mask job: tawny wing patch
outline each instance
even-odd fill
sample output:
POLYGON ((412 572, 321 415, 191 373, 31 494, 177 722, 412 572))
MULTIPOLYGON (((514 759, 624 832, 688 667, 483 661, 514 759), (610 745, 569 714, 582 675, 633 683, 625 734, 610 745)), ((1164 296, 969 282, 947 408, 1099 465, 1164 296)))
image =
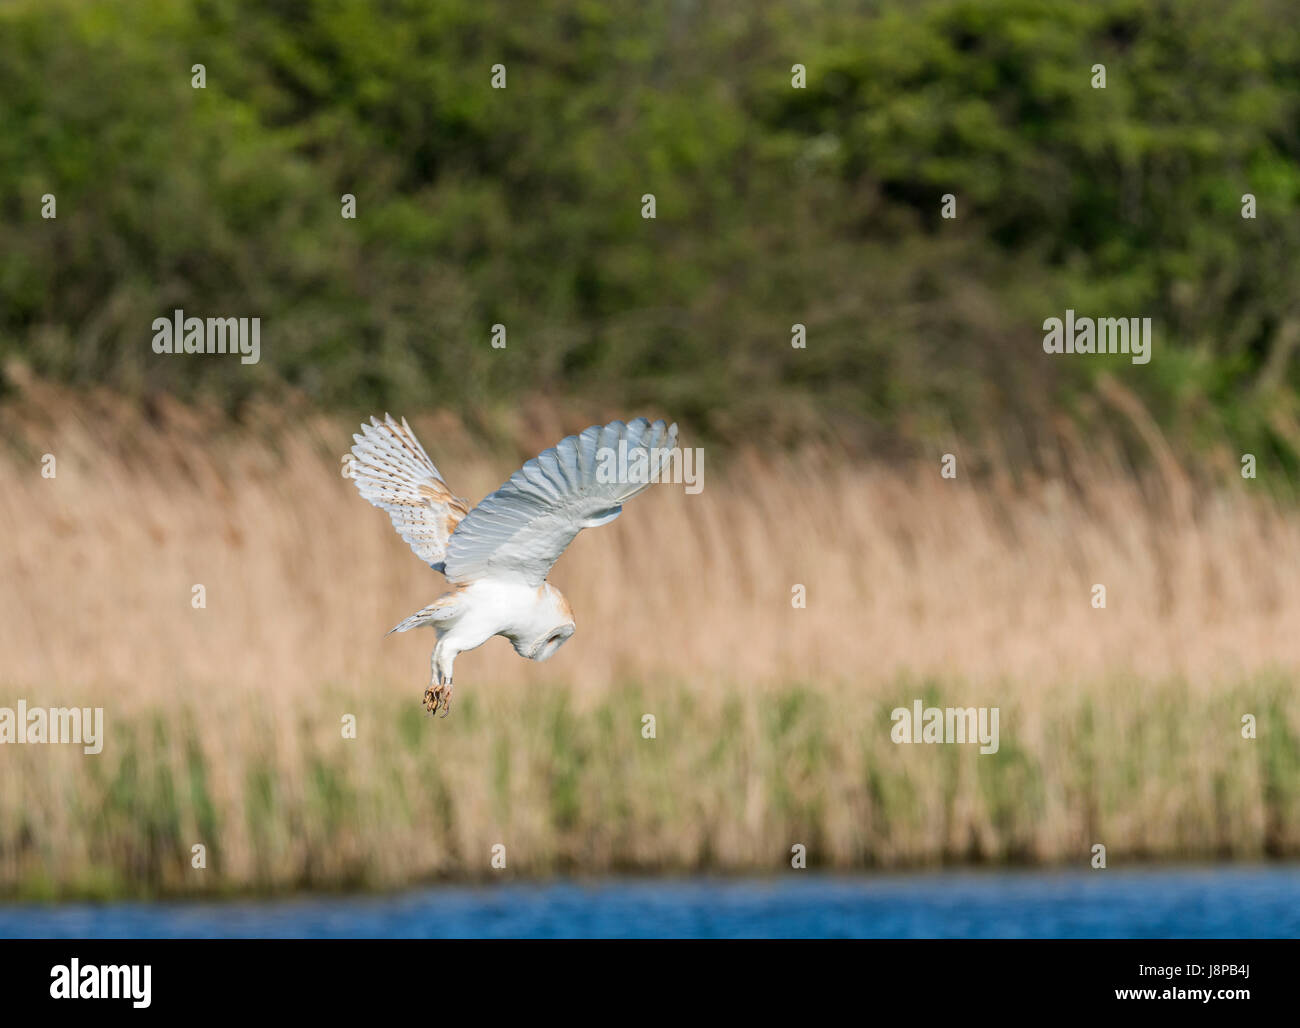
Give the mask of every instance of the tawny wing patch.
POLYGON ((473 509, 456 530, 448 545, 444 571, 454 583, 492 576, 515 578, 539 586, 564 550, 581 529, 608 523, 621 514, 622 504, 658 480, 675 447, 677 426, 640 418, 626 425, 620 421, 588 428, 578 436, 571 436, 529 461, 502 486, 473 509))
POLYGON ((441 571, 450 537, 469 510, 466 500, 454 496, 403 417, 400 425, 387 413, 383 422, 373 417, 354 438, 355 446, 343 458, 343 476, 353 479, 362 497, 388 513, 395 529, 421 559, 441 571))

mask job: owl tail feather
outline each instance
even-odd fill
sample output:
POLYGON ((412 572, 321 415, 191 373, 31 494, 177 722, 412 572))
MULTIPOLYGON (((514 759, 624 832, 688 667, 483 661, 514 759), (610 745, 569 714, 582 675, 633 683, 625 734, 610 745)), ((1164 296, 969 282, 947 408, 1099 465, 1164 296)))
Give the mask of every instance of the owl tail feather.
POLYGON ((444 622, 453 618, 458 612, 458 604, 454 596, 445 596, 406 618, 393 628, 386 634, 401 633, 426 624, 444 622))

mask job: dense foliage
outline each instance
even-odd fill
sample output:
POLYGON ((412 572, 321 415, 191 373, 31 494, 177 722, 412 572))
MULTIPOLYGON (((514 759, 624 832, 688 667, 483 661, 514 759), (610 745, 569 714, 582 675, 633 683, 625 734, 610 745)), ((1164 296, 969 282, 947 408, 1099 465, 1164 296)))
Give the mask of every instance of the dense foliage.
POLYGON ((61 382, 109 384, 129 393, 207 393, 237 411, 250 396, 294 388, 325 407, 492 410, 539 390, 627 409, 653 406, 723 438, 755 430, 788 439, 826 427, 861 440, 906 442, 995 429, 1004 437, 1035 437, 1065 409, 1087 422, 1111 411, 1090 401, 1099 372, 1118 378, 1181 444, 1254 450, 1290 464, 1300 448, 1294 352, 1300 333, 1294 278, 1300 238, 1300 34, 1285 2, 953 0, 607 4, 577 0, 211 0, 106 4, 91 0, 19 0, 0 5, 0 351, 61 382), (262 363, 154 355, 150 322, 178 307, 193 315, 262 317, 262 363), (1099 316, 1154 318, 1154 360, 1044 356, 1042 321, 1069 308, 1099 316), (792 324, 807 325, 807 349, 790 346, 792 324), (957 219, 939 216, 943 193, 957 197, 957 219), (342 194, 356 195, 357 219, 340 217, 342 194), (41 218, 43 194, 57 196, 57 220, 41 218), (490 346, 494 323, 508 328, 507 349, 490 346), (1244 193, 1257 197, 1258 218, 1241 217, 1244 193), (492 65, 505 65, 507 88, 491 88, 492 65), (657 218, 642 218, 644 193, 656 195, 657 218), (191 87, 193 64, 206 66, 206 89, 191 87), (793 65, 807 67, 806 89, 792 88, 793 65), (1106 65, 1106 88, 1093 88, 1093 65, 1106 65))

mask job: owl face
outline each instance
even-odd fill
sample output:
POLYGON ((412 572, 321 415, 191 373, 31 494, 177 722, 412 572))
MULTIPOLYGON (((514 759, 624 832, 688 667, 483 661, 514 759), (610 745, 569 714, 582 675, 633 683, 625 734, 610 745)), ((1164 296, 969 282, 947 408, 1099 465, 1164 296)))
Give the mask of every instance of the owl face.
POLYGON ((518 654, 530 660, 543 661, 551 657, 573 633, 576 625, 572 610, 567 601, 557 589, 544 582, 526 602, 526 609, 516 621, 512 631, 501 633, 509 638, 518 654))
POLYGON ((554 654, 575 631, 575 624, 570 621, 558 625, 537 640, 530 658, 539 662, 544 661, 554 654))
POLYGON ((539 633, 526 636, 511 636, 510 640, 518 654, 527 659, 540 662, 551 657, 576 630, 572 621, 556 623, 551 627, 539 633))

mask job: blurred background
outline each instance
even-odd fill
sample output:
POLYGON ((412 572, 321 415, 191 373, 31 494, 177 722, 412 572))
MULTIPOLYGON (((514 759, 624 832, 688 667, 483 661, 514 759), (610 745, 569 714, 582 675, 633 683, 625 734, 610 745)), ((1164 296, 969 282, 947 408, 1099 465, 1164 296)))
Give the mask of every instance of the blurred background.
MULTIPOLYGON (((1089 865, 1099 843, 1111 863, 1280 860, 1300 855, 1298 401, 1300 209, 1300 37, 1285 3, 793 0, 743 4, 325 0, 99 3, 87 0, 0 0, 0 704, 103 706, 105 748, 0 746, 0 894, 15 902, 228 896, 613 874, 787 874, 797 844, 814 872, 1089 865), (455 491, 477 502, 529 456, 590 424, 645 414, 678 420, 683 444, 706 450, 704 492, 655 488, 613 525, 580 537, 551 576, 577 610, 577 636, 547 665, 522 663, 501 639, 461 658, 451 717, 427 720, 420 705, 433 637, 382 635, 444 589, 338 473, 358 421, 386 409, 408 418, 455 491), (889 711, 913 703, 1001 708, 1000 752, 891 744, 889 711), (1153 319, 1153 359, 1044 355, 1042 322, 1065 312, 1153 319), (153 319, 188 316, 261 318, 261 360, 153 353, 153 319)), ((1262 890, 1294 911, 1295 873, 1262 890)))

